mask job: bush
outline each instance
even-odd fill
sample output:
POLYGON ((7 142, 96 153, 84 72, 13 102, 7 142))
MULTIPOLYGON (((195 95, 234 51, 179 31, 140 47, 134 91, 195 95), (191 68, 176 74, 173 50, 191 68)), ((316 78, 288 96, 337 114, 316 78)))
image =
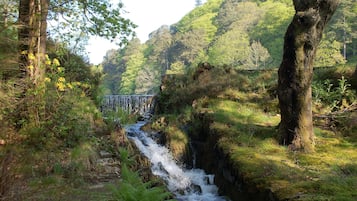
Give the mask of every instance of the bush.
POLYGON ((318 103, 326 104, 330 111, 334 111, 343 109, 347 107, 353 103, 356 99, 356 95, 355 94, 350 88, 351 86, 347 81, 343 75, 340 80, 339 78, 337 86, 334 85, 331 80, 327 79, 323 81, 318 80, 314 82, 312 86, 314 102, 318 103))

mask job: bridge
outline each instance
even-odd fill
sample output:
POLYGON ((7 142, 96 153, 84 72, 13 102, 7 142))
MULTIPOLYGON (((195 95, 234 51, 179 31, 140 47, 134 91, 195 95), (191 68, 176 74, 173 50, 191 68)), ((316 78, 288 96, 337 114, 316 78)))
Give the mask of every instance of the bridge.
POLYGON ((108 112, 113 111, 118 112, 119 110, 120 109, 128 113, 134 114, 138 114, 142 116, 153 113, 155 101, 154 100, 154 95, 108 95, 104 96, 103 101, 101 107, 101 111, 104 115, 108 112))

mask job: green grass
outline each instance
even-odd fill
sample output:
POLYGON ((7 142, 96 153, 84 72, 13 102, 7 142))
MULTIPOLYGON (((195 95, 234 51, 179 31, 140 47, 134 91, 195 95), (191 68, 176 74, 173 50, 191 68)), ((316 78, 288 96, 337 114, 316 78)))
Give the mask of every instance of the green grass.
POLYGON ((282 200, 300 195, 301 200, 319 200, 355 200, 357 195, 357 155, 356 148, 357 144, 347 141, 343 137, 334 135, 331 131, 322 130, 317 128, 315 129, 316 137, 316 149, 315 153, 310 154, 295 152, 291 151, 285 147, 279 145, 276 139, 276 127, 279 122, 279 115, 274 116, 268 115, 261 111, 252 108, 251 105, 246 106, 240 103, 222 100, 223 101, 214 101, 212 105, 214 109, 214 122, 212 126, 221 136, 219 143, 226 153, 230 154, 232 160, 239 171, 243 173, 245 179, 261 187, 273 190, 282 200))
MULTIPOLYGON (((204 114, 206 123, 209 122, 209 131, 219 136, 217 144, 230 158, 235 167, 241 174, 245 181, 262 189, 269 189, 281 199, 308 201, 312 200, 351 201, 357 200, 357 136, 355 132, 357 126, 352 121, 356 115, 341 115, 333 130, 327 130, 328 125, 315 126, 314 130, 316 137, 315 152, 310 154, 291 151, 286 147, 279 145, 277 127, 280 121, 277 98, 272 96, 276 83, 276 71, 260 73, 252 72, 226 75, 214 72, 219 78, 209 75, 204 75, 204 83, 194 82, 187 84, 187 89, 178 89, 178 94, 185 90, 185 97, 192 97, 192 101, 184 100, 191 103, 184 107, 175 109, 175 111, 184 111, 187 118, 187 107, 191 107, 191 121, 199 121, 196 114, 204 114)), ((345 73, 347 78, 351 76, 351 70, 338 68, 333 71, 316 76, 317 79, 322 78, 338 79, 345 73)), ((176 102, 175 98, 180 99, 173 89, 168 89, 173 93, 169 97, 171 102, 176 102)), ((177 113, 171 114, 169 112, 164 115, 171 115, 178 117, 177 113)), ((170 127, 170 122, 165 125, 170 127)), ((315 112, 320 111, 315 108, 315 112)))
POLYGON ((161 130, 163 135, 165 135, 165 140, 171 152, 176 159, 180 159, 180 160, 185 157, 188 151, 188 148, 189 138, 183 130, 179 128, 180 125, 187 120, 188 117, 184 116, 188 114, 183 114, 178 117, 175 115, 162 116, 162 117, 157 119, 151 124, 151 128, 149 129, 157 130, 161 130))

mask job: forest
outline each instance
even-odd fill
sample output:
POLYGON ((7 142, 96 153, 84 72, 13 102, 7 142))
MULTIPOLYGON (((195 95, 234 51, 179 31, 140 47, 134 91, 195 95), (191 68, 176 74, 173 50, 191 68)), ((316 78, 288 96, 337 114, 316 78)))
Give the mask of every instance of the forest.
POLYGON ((230 200, 264 201, 297 200, 304 201, 317 200, 350 201, 357 200, 357 124, 356 120, 357 110, 357 3, 353 0, 337 1, 326 1, 331 9, 336 5, 336 11, 318 14, 327 16, 304 31, 311 21, 300 21, 314 12, 304 7, 312 6, 304 1, 276 0, 209 0, 202 5, 198 0, 196 7, 175 24, 162 26, 150 33, 148 41, 140 41, 135 35, 136 24, 123 17, 123 3, 113 4, 109 0, 95 1, 1 0, 0 6, 0 200, 175 200, 175 196, 165 187, 165 182, 150 172, 150 163, 126 136, 125 125, 132 124, 142 117, 122 111, 115 111, 104 116, 100 109, 105 95, 154 95, 156 102, 154 114, 143 130, 162 134, 161 141, 172 153, 176 161, 190 163, 193 149, 197 154, 197 166, 214 175, 220 193, 230 200), (101 64, 93 65, 89 62, 84 48, 90 36, 101 36, 119 44, 121 48, 108 51, 101 64), (288 34, 307 34, 290 44, 288 34), (292 45, 295 56, 293 61, 287 52, 292 45), (306 42, 301 53, 298 45, 301 40, 306 42), (286 94, 299 98, 291 101, 286 94), (295 74, 291 72, 291 65, 297 69, 295 74), (296 79, 302 83, 296 87, 296 79))
MULTIPOLYGON (((164 25, 149 35, 149 40, 144 43, 135 38, 124 48, 108 51, 102 64, 106 77, 103 84, 107 90, 105 94, 154 94, 158 92, 162 75, 169 74, 186 73, 192 71, 202 61, 208 62, 213 65, 222 67, 227 66, 234 69, 259 70, 270 69, 278 69, 282 56, 284 34, 294 14, 294 9, 291 1, 231 1, 209 1, 202 6, 196 8, 185 16, 178 23, 171 25, 164 25)), ((349 61, 353 62, 356 57, 356 44, 355 1, 343 1, 337 10, 325 31, 315 59, 314 67, 332 67, 344 64, 349 61)))

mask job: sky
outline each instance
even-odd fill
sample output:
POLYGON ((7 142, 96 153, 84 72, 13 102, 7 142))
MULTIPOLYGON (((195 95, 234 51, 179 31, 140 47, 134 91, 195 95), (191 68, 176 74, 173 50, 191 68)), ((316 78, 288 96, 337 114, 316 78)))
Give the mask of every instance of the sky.
MULTIPOLYGON (((127 13, 125 17, 131 20, 135 24, 139 26, 134 30, 142 43, 146 42, 150 33, 156 30, 163 25, 171 25, 176 23, 184 16, 189 12, 195 8, 196 0, 122 0, 124 5, 124 9, 127 13)), ((103 58, 108 50, 113 49, 118 49, 118 46, 111 42, 97 37, 93 37, 86 48, 89 54, 89 59, 92 64, 98 64, 102 62, 103 58)))

